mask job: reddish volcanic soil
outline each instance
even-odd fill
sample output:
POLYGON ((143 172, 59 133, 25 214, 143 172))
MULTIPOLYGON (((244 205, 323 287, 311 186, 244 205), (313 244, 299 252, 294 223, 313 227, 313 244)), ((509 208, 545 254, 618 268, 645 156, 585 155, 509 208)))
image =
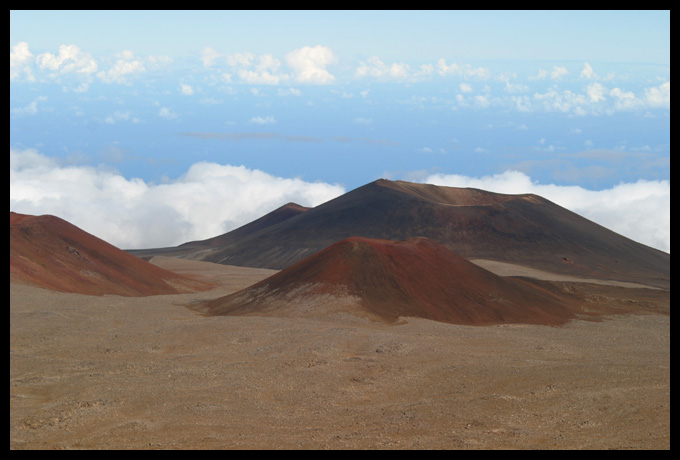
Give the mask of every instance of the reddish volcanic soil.
POLYGON ((58 291, 94 295, 111 294, 125 296, 141 296, 199 291, 213 288, 210 284, 164 270, 141 259, 127 253, 55 216, 32 216, 10 212, 10 281, 58 291))
MULTIPOLYGON (((280 293, 285 307, 278 306, 269 291, 269 305, 258 305, 256 314, 243 316, 203 316, 183 306, 242 292, 275 272, 168 257, 150 260, 164 269, 214 282, 213 291, 137 297, 93 296, 52 291, 10 281, 10 450, 118 449, 176 450, 291 449, 515 450, 670 449, 670 291, 553 280, 540 283, 581 296, 583 309, 609 312, 594 322, 579 316, 563 325, 509 324, 482 326, 461 325, 407 317, 396 323, 370 320, 357 315, 362 301, 319 292, 305 298, 305 285, 280 293), (340 311, 319 319, 319 308, 340 311), (261 314, 265 307, 279 307, 272 315, 261 314), (279 314, 287 306, 290 315, 279 314)), ((395 257, 416 250, 405 244, 363 250, 395 257)))
MULTIPOLYGON (((10 214, 10 450, 159 449, 291 449, 395 449, 670 450, 670 290, 600 279, 587 280, 488 257, 481 268, 427 238, 385 240, 353 237, 337 242, 281 271, 238 267, 176 257, 154 257, 148 262, 128 254, 56 217, 10 214)), ((300 231, 313 210, 292 209, 293 215, 277 223, 264 218, 257 226, 300 231)), ((442 190, 420 188, 417 193, 449 193, 442 190)), ((374 216, 377 207, 365 210, 364 216, 374 216)), ((343 221, 340 214, 327 228, 343 221)))
POLYGON ((358 237, 353 237, 341 241, 262 281, 240 292, 208 302, 196 309, 212 315, 275 314, 278 308, 284 311, 289 300, 305 306, 307 316, 316 308, 319 315, 324 315, 323 307, 325 296, 349 297, 360 300, 351 313, 371 316, 390 322, 406 317, 416 317, 457 324, 480 325, 514 323, 560 325, 575 317, 579 304, 565 294, 528 280, 500 277, 462 258, 430 239, 421 237, 396 242, 358 237))

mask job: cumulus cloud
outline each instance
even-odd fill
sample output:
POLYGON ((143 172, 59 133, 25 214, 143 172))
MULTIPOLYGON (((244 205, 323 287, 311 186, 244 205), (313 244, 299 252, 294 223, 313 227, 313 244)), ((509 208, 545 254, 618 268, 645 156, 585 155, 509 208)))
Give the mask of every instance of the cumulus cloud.
POLYGON ((286 62, 293 71, 295 80, 301 83, 326 84, 333 82, 335 78, 326 68, 337 60, 335 55, 330 48, 318 45, 313 47, 306 46, 295 50, 286 55, 286 62))
POLYGON ((231 66, 236 68, 237 74, 242 82, 252 84, 278 85, 280 82, 288 80, 288 76, 280 72, 281 62, 270 54, 264 54, 257 57, 251 53, 237 53, 228 56, 227 61, 231 66))
POLYGON ((376 56, 372 56, 366 60, 361 62, 355 71, 355 75, 358 77, 372 77, 380 79, 386 78, 393 79, 405 79, 411 76, 411 67, 404 63, 398 63, 386 64, 376 56))
POLYGON ((142 61, 135 58, 133 53, 129 50, 119 53, 115 62, 108 70, 98 72, 97 75, 104 83, 116 83, 123 84, 128 83, 129 77, 135 74, 142 73, 146 70, 142 61))
MULTIPOLYGON (((530 78, 530 79, 541 80, 549 78, 553 80, 558 80, 569 73, 566 67, 562 66, 553 66, 552 70, 548 71, 544 69, 539 69, 536 76, 530 78)), ((589 76, 589 71, 587 68, 582 71, 580 75, 583 77, 589 76)))
POLYGON ((537 183, 524 173, 517 171, 507 171, 501 174, 479 177, 472 177, 450 174, 432 174, 420 179, 421 182, 448 186, 477 188, 507 194, 534 193, 629 238, 647 245, 670 253, 670 181, 655 181, 639 180, 633 183, 622 183, 611 188, 597 191, 585 189, 579 186, 565 186, 537 183))
POLYGON ((558 79, 562 77, 568 73, 566 67, 562 66, 553 66, 553 69, 550 74, 551 79, 558 79))
POLYGON ((93 74, 98 71, 98 65, 95 59, 88 53, 84 52, 76 45, 59 45, 58 54, 47 52, 35 56, 30 52, 28 43, 20 42, 13 47, 10 53, 10 81, 23 77, 28 81, 36 81, 36 71, 45 73, 47 77, 54 78, 60 75, 73 73, 86 76, 93 74))
POLYGON ((173 246, 189 241, 205 239, 224 233, 247 223, 288 202, 295 202, 304 206, 315 206, 345 193, 343 186, 319 182, 308 182, 298 178, 286 178, 274 176, 265 172, 244 167, 204 162, 196 163, 182 176, 175 180, 160 184, 149 183, 137 178, 127 179, 114 170, 81 166, 64 165, 32 149, 26 150, 10 150, 10 211, 36 215, 47 214, 56 215, 119 247, 128 249, 173 246))
MULTIPOLYGON (((425 80, 437 73, 441 75, 445 75, 447 70, 442 70, 442 65, 443 59, 436 65, 429 63, 422 64, 414 69, 411 65, 401 62, 394 62, 390 64, 383 62, 378 56, 372 56, 367 59, 359 63, 354 72, 355 77, 363 78, 370 77, 383 81, 404 81, 409 82, 425 80)), ((453 64, 448 70, 455 68, 457 73, 458 69, 457 64, 453 64)), ((366 97, 363 93, 361 97, 366 97)))
MULTIPOLYGON (((226 56, 226 62, 231 67, 239 82, 248 84, 261 85, 276 85, 290 81, 290 76, 283 72, 280 60, 276 58, 271 54, 263 54, 258 56, 248 52, 234 53, 226 56)), ((228 82, 232 82, 232 74, 222 74, 228 82)))
POLYGON ((144 58, 137 58, 132 51, 127 50, 117 53, 111 58, 96 58, 76 45, 60 45, 56 53, 48 52, 41 53, 35 56, 29 51, 29 45, 25 42, 20 42, 11 49, 10 56, 10 81, 23 79, 32 82, 62 81, 67 74, 76 79, 77 85, 72 91, 84 92, 89 88, 89 83, 94 76, 106 83, 128 84, 132 76, 147 72, 168 69, 173 60, 166 56, 148 56, 144 58))
POLYGON ((606 92, 606 90, 602 84, 598 83, 591 83, 586 88, 586 92, 591 102, 599 102, 604 100, 606 92))
POLYGON ((122 121, 127 122, 139 123, 141 120, 133 115, 131 111, 115 111, 104 119, 104 123, 112 125, 122 121))
POLYGON ((454 63, 447 65, 445 59, 441 58, 437 62, 437 71, 440 75, 444 76, 449 75, 459 75, 461 72, 459 64, 454 63))
POLYGON ((439 75, 444 76, 457 76, 465 78, 471 78, 484 80, 489 79, 491 74, 489 69, 480 66, 478 67, 474 67, 468 64, 464 64, 462 65, 455 63, 448 65, 443 57, 436 62, 436 70, 439 75))
POLYGON ((161 107, 158 112, 158 116, 163 119, 170 120, 176 119, 178 116, 173 110, 167 107, 161 107))
POLYGON ((29 49, 28 43, 24 42, 19 42, 18 44, 14 45, 10 54, 10 81, 17 79, 24 75, 28 81, 34 81, 35 79, 32 69, 30 65, 33 60, 33 56, 29 49))
MULTIPOLYGON (((555 112, 573 116, 608 115, 624 111, 670 110, 670 81, 647 87, 623 87, 634 84, 626 78, 616 80, 598 77, 590 63, 584 63, 581 69, 573 72, 565 66, 556 65, 549 69, 540 69, 536 75, 520 82, 515 74, 500 72, 494 79, 489 68, 461 63, 447 63, 445 59, 412 65, 402 62, 385 62, 375 55, 354 65, 344 63, 338 68, 353 69, 353 77, 372 78, 382 82, 412 83, 419 81, 431 81, 435 76, 460 78, 458 85, 460 93, 448 103, 455 109, 500 107, 525 113, 555 112), (502 88, 482 89, 482 94, 473 94, 479 89, 468 82, 481 81, 502 82, 502 88)), ((64 91, 88 91, 90 80, 95 76, 105 83, 130 84, 134 78, 146 73, 155 75, 157 70, 169 70, 171 62, 170 58, 150 56, 140 58, 128 50, 115 54, 112 59, 97 60, 76 45, 61 45, 56 52, 46 52, 34 56, 26 42, 19 42, 10 49, 10 81, 58 81, 64 85, 64 91), (76 80, 69 89, 67 74, 76 80)), ((208 46, 203 49, 200 58, 206 69, 216 68, 208 77, 211 85, 218 81, 229 84, 238 83, 253 85, 329 84, 351 76, 347 74, 333 75, 328 68, 339 61, 332 48, 319 45, 298 48, 284 55, 282 59, 268 53, 258 55, 248 52, 221 54, 208 46)), ((191 85, 181 82, 179 90, 182 95, 192 95, 195 91, 191 85)), ((300 95, 299 89, 280 90, 281 95, 300 95)))
POLYGON ((181 94, 185 95, 190 96, 194 94, 194 90, 192 86, 184 83, 180 83, 180 85, 179 89, 181 94))
POLYGON ((214 49, 207 45, 202 51, 201 56, 201 60, 206 68, 213 66, 217 59, 221 57, 219 53, 217 53, 214 49))
POLYGON ((658 86, 649 88, 645 88, 644 93, 644 99, 647 106, 655 108, 661 107, 662 108, 670 108, 670 82, 664 82, 658 86))
POLYGON ((40 69, 46 69, 50 71, 61 73, 66 73, 75 72, 88 75, 94 73, 98 70, 98 65, 92 56, 83 52, 77 45, 61 45, 57 55, 48 52, 40 54, 36 57, 36 63, 40 69))
POLYGON ((609 88, 598 82, 590 83, 581 91, 560 88, 553 85, 544 92, 536 92, 530 96, 513 96, 509 99, 499 101, 500 104, 513 105, 515 109, 524 112, 559 112, 570 115, 582 116, 591 115, 609 115, 619 112, 629 112, 639 110, 664 109, 670 109, 670 82, 665 82, 657 86, 644 88, 638 93, 618 87, 609 88))
POLYGON ((584 63, 583 67, 580 73, 580 77, 582 78, 589 79, 593 78, 594 74, 594 72, 592 66, 588 63, 584 63))

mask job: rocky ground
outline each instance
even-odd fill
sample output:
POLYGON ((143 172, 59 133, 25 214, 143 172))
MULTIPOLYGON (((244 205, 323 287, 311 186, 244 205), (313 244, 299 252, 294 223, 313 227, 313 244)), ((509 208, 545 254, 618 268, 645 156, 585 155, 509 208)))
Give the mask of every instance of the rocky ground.
POLYGON ((598 320, 576 320, 559 327, 519 325, 473 327, 409 319, 394 325, 348 316, 323 319, 266 317, 205 317, 183 306, 199 299, 212 299, 243 288, 274 272, 158 257, 153 263, 221 284, 214 290, 200 293, 132 298, 116 296, 97 297, 67 294, 10 284, 10 449, 670 449, 670 296, 654 290, 611 288, 569 282, 564 288, 592 290, 586 308, 595 309, 614 303, 617 311, 598 320))

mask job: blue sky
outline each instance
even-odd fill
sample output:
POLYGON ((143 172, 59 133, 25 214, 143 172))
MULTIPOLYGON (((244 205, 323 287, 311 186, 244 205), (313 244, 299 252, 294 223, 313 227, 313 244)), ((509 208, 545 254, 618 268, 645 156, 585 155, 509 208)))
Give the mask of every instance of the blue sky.
POLYGON ((121 247, 169 246, 226 232, 290 200, 313 206, 380 177, 459 186, 475 186, 506 193, 535 192, 636 240, 670 252, 670 11, 10 11, 10 209, 17 212, 56 214, 121 247))

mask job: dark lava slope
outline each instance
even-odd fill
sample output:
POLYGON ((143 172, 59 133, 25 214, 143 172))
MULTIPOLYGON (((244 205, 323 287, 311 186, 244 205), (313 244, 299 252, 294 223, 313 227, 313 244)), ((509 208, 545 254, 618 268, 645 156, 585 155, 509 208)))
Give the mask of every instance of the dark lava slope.
POLYGON ((466 259, 488 259, 517 264, 566 275, 634 282, 670 290, 670 255, 631 240, 539 196, 531 194, 508 195, 468 188, 446 187, 380 179, 304 212, 290 214, 284 219, 274 222, 266 218, 266 225, 248 225, 216 238, 179 247, 183 256, 224 264, 264 268, 283 269, 340 240, 354 236, 398 241, 414 237, 428 237, 466 259))

